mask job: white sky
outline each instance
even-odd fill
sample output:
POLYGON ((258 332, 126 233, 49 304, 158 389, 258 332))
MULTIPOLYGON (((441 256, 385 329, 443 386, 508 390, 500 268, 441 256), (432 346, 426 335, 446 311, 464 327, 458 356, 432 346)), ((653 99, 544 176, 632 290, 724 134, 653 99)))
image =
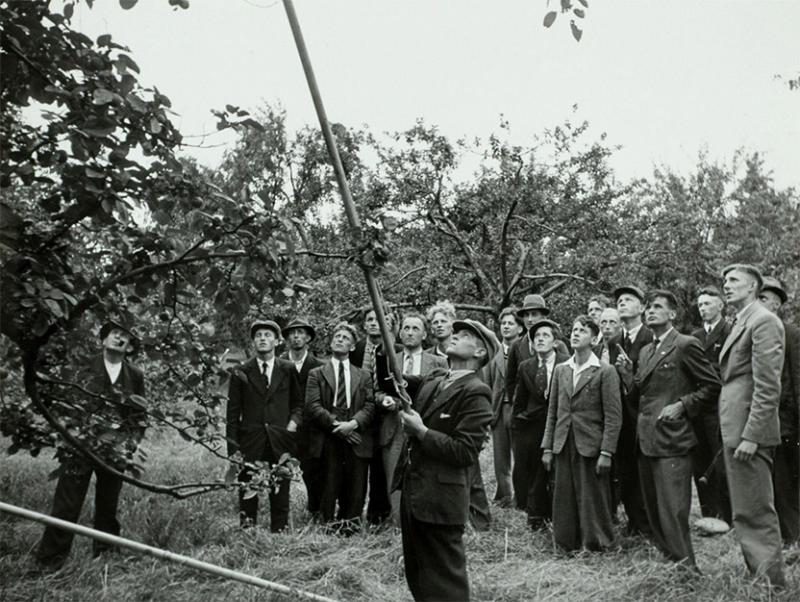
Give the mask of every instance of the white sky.
MULTIPOLYGON (((698 152, 707 148, 711 160, 729 160, 737 148, 762 152, 778 186, 800 186, 800 91, 792 91, 774 75, 797 76, 800 69, 800 1, 738 0, 589 0, 582 42, 573 41, 565 14, 550 29, 542 28, 547 0, 492 1, 394 0, 296 0, 296 6, 330 120, 354 126, 366 124, 375 132, 407 129, 420 117, 454 138, 498 134, 501 113, 511 124, 511 141, 521 144, 572 115, 572 104, 580 106, 575 120, 588 119, 595 133, 608 132, 610 144, 622 144, 612 163, 621 179, 650 176, 654 165, 664 163, 685 173, 694 165, 698 152)), ((317 121, 282 4, 273 0, 191 0, 190 9, 173 11, 165 0, 142 0, 130 11, 121 10, 117 0, 96 0, 93 10, 79 2, 72 24, 92 37, 106 32, 130 47, 146 85, 155 85, 172 100, 176 121, 184 135, 215 131, 215 120, 209 110, 231 104, 252 109, 264 100, 285 106, 290 130, 317 121)), ((217 165, 225 148, 186 150, 207 166, 217 165)), ((211 136, 205 144, 216 144, 231 140, 223 134, 211 136)))

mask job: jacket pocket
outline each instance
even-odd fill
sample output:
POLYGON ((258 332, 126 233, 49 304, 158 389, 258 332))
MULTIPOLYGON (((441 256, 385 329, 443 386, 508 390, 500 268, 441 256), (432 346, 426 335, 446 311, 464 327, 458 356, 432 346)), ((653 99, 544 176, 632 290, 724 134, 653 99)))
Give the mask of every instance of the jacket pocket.
POLYGON ((443 471, 437 472, 437 479, 439 483, 451 485, 458 485, 466 487, 466 480, 465 475, 461 472, 443 471))

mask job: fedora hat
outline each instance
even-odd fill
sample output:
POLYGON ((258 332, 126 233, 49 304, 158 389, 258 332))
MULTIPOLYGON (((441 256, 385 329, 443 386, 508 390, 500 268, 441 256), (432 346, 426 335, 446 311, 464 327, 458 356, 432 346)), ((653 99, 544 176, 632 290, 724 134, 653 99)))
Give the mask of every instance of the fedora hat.
POLYGON ((546 314, 550 312, 543 297, 537 294, 529 294, 524 297, 523 305, 517 310, 517 315, 520 316, 527 311, 532 310, 539 310, 546 314))
POLYGON ((284 338, 287 338, 290 331, 294 329, 299 328, 305 329, 308 333, 312 341, 315 337, 315 330, 311 324, 307 321, 300 318, 295 318, 288 324, 283 328, 282 333, 284 338))
POLYGON ((778 295, 782 304, 786 303, 788 299, 788 295, 782 284, 777 278, 770 276, 765 276, 763 279, 763 284, 760 291, 770 291, 778 295))
POLYGON ((110 333, 115 328, 123 331, 130 335, 134 341, 138 341, 139 338, 133 330, 133 329, 122 325, 120 322, 113 320, 106 320, 101 327, 99 334, 101 341, 105 339, 110 333))

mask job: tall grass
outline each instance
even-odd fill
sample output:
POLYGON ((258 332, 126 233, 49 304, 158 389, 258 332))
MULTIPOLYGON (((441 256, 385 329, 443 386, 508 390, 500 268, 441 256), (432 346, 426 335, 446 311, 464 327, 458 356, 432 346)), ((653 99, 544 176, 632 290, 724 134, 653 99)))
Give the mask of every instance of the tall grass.
MULTIPOLYGON (((236 495, 231 492, 219 492, 181 501, 124 486, 119 514, 125 537, 284 584, 343 600, 410 600, 405 584, 399 531, 393 527, 365 531, 350 538, 337 537, 308 522, 304 509, 305 491, 299 482, 293 486, 289 533, 274 535, 265 528, 242 531, 238 528, 236 495)), ((493 525, 487 533, 466 532, 466 542, 473 599, 504 601, 545 600, 644 600, 648 602, 800 600, 800 563, 787 567, 790 587, 776 598, 763 583, 753 583, 745 577, 741 553, 732 533, 712 538, 693 537, 701 576, 691 575, 664 559, 647 541, 640 538, 621 538, 619 550, 603 554, 586 553, 568 559, 554 555, 549 533, 530 533, 521 512, 493 507, 493 525)), ((107 600, 117 602, 152 600, 188 601, 223 600, 287 600, 272 593, 227 581, 185 567, 125 552, 92 560, 90 540, 76 537, 70 561, 60 571, 44 575, 31 573, 31 554, 42 532, 42 525, 2 515, 0 519, 0 600, 11 602, 27 600, 67 601, 107 600)), ((44 513, 49 512, 54 485, 46 476, 56 465, 50 457, 4 456, 0 466, 0 499, 44 513)), ((148 441, 152 451, 148 479, 163 483, 220 477, 226 467, 199 449, 157 433, 148 441)), ((488 494, 494 491, 490 453, 485 450, 481 458, 488 494)), ((80 522, 91 525, 93 485, 80 522)), ((264 499, 259 519, 263 528, 268 520, 268 502, 264 499)))

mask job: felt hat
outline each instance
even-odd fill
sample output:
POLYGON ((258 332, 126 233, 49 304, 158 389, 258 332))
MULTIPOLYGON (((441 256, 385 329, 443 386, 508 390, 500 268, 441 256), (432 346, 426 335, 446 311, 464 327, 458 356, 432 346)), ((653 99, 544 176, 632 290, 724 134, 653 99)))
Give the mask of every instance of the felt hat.
POLYGON ((788 295, 780 281, 776 278, 769 276, 765 276, 763 279, 763 284, 760 291, 770 291, 778 295, 782 304, 786 303, 788 299, 788 295))
POLYGON ((484 343, 489 358, 495 357, 500 347, 499 343, 496 336, 491 330, 481 323, 476 320, 468 319, 458 320, 453 322, 453 332, 464 329, 468 330, 477 336, 484 343))
POLYGON ((282 333, 284 338, 287 338, 290 331, 297 328, 301 328, 305 329, 308 333, 312 341, 315 337, 315 330, 311 324, 307 321, 300 318, 295 318, 288 324, 283 328, 282 333))
POLYGON ((517 311, 517 315, 520 316, 525 312, 531 310, 539 310, 548 315, 550 312, 543 297, 537 294, 531 294, 524 297, 523 305, 517 311))
POLYGON ((638 298, 642 302, 644 302, 646 297, 644 292, 641 288, 637 286, 632 284, 628 284, 615 288, 613 292, 613 296, 615 300, 618 300, 621 295, 627 293, 632 295, 638 298))

